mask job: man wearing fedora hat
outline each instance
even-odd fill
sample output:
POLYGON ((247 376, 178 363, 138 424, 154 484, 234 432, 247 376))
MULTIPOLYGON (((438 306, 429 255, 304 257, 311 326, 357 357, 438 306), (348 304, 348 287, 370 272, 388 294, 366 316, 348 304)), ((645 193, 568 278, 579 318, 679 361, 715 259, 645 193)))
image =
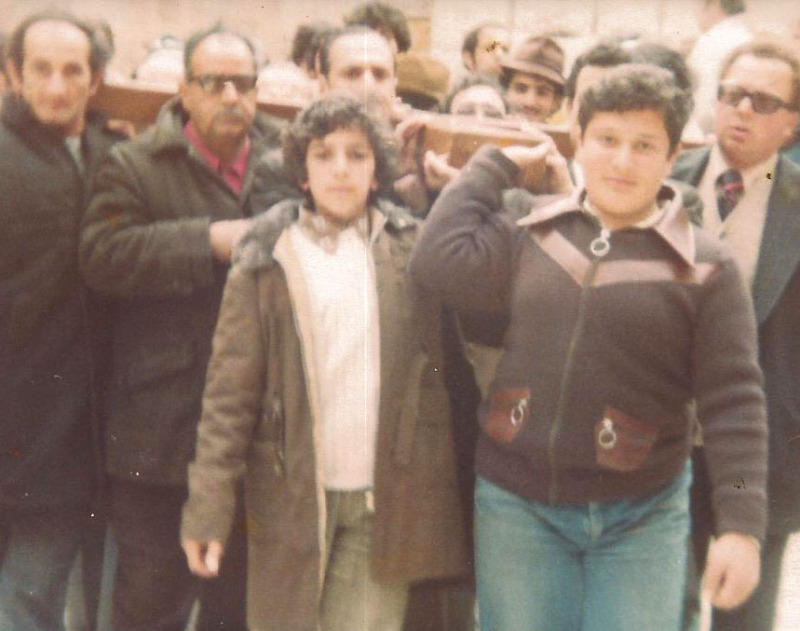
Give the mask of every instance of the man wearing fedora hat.
POLYGON ((564 78, 563 74, 564 60, 564 51, 552 38, 541 36, 533 36, 526 40, 501 62, 502 69, 501 82, 506 91, 506 96, 511 112, 530 122, 537 123, 543 122, 560 108, 563 96, 564 78))

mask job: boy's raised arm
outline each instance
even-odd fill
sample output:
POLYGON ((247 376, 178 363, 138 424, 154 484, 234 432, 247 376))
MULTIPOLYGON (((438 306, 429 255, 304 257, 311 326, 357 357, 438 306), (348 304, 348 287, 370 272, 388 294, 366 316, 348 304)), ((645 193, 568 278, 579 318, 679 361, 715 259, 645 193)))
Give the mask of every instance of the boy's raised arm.
POLYGON ((520 233, 510 218, 503 216, 503 190, 513 186, 519 170, 518 166, 496 147, 486 146, 477 152, 454 181, 445 188, 434 205, 413 252, 410 264, 410 272, 415 281, 427 289, 440 293, 446 302, 461 309, 494 312, 506 310, 516 240, 520 233))

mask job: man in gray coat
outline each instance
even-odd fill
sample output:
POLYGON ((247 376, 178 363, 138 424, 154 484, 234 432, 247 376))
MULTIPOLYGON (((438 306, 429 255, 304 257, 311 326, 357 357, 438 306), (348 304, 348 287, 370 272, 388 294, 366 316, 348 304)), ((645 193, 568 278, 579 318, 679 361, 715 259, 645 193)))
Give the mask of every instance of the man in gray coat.
MULTIPOLYGON (((256 167, 265 151, 278 143, 278 128, 256 112, 256 64, 251 43, 236 34, 217 27, 191 36, 185 48, 185 77, 178 97, 165 104, 154 127, 112 152, 100 172, 81 234, 81 262, 88 284, 116 299, 112 365, 105 400, 105 469, 110 481, 112 526, 119 550, 111 614, 116 630, 183 630, 198 592, 198 584, 189 574, 178 538, 181 508, 186 496, 186 470, 193 454, 202 393, 213 333, 233 247, 250 226, 252 198, 264 183, 256 167)), ((214 628, 244 629, 244 564, 230 547, 219 579, 201 590, 201 629, 206 622, 214 628), (215 619, 208 618, 210 603, 226 592, 226 579, 239 582, 215 619)))

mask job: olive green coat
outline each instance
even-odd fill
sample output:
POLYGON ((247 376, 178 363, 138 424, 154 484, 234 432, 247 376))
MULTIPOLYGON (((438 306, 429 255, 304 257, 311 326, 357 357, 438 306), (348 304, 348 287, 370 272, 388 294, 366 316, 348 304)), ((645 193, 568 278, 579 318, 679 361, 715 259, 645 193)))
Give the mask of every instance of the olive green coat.
MULTIPOLYGON (((310 631, 318 628, 318 612, 325 567, 325 513, 316 410, 313 364, 303 351, 309 344, 308 303, 295 252, 284 228, 297 217, 297 201, 280 204, 259 219, 238 250, 238 259, 226 286, 207 379, 195 461, 189 469, 190 495, 184 510, 182 538, 225 539, 230 532, 237 479, 244 474, 249 545, 248 616, 251 631, 310 631)), ((459 502, 447 398, 443 381, 438 305, 419 296, 406 274, 407 262, 419 225, 399 208, 381 202, 375 212, 372 250, 376 273, 380 320, 381 395, 374 481, 375 517, 371 553, 371 569, 376 580, 403 583, 420 579, 459 575, 467 570, 462 516, 459 502)))

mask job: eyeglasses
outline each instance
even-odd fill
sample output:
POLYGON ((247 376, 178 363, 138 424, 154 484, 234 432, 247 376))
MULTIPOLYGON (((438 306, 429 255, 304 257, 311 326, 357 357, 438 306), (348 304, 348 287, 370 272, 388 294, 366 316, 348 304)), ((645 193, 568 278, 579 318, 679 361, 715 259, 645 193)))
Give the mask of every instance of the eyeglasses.
POLYGON ((775 96, 759 91, 751 92, 737 86, 730 86, 720 85, 718 88, 717 99, 722 103, 736 108, 744 98, 749 98, 753 111, 759 114, 771 114, 782 108, 789 110, 797 109, 775 96))
POLYGON ((232 84, 238 93, 245 94, 250 92, 255 89, 257 79, 257 75, 234 75, 212 74, 207 74, 196 76, 189 76, 188 81, 198 83, 201 88, 205 93, 217 95, 222 93, 228 84, 232 84))

